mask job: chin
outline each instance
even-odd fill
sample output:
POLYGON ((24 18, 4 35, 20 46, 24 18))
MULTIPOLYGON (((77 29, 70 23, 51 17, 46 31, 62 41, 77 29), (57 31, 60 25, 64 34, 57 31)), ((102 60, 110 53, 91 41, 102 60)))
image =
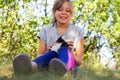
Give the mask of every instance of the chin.
POLYGON ((67 24, 69 23, 60 22, 60 24, 65 25, 63 24, 67 24))
POLYGON ((66 20, 58 20, 58 23, 64 25, 62 24, 67 24, 70 23, 66 20))

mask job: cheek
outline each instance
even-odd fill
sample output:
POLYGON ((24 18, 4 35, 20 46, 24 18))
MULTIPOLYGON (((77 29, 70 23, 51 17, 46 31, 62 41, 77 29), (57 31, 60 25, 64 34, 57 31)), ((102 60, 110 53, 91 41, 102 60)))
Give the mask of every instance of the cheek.
POLYGON ((71 17, 73 15, 70 13, 68 13, 68 16, 71 17))
POLYGON ((71 15, 69 15, 69 18, 71 18, 71 15))
POLYGON ((54 14, 55 18, 58 14, 56 11, 54 14))
POLYGON ((54 16, 57 18, 59 18, 60 14, 55 14, 54 16))
POLYGON ((70 13, 68 16, 69 20, 71 17, 70 13))

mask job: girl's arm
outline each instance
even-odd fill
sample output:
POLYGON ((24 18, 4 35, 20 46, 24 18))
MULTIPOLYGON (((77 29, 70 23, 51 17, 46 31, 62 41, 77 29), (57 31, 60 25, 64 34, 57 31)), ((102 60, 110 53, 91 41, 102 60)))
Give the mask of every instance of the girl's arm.
POLYGON ((84 38, 82 38, 77 44, 75 54, 73 54, 77 67, 78 66, 82 64, 82 59, 84 48, 84 38))
POLYGON ((39 56, 45 53, 46 47, 45 43, 41 38, 39 41, 38 52, 38 56, 39 56))

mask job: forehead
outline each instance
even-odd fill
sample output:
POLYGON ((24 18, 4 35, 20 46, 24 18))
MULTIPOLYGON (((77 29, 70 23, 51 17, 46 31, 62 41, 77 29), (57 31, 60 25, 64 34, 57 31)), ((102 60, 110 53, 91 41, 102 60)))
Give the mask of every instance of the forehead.
POLYGON ((70 6, 69 2, 64 2, 62 6, 61 7, 71 8, 70 7, 70 6))

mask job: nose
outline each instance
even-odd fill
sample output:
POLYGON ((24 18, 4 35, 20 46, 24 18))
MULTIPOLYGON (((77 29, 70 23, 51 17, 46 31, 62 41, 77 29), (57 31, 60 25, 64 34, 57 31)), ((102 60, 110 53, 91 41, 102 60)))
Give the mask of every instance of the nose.
POLYGON ((64 10, 63 9, 62 14, 66 14, 66 11, 64 10))

